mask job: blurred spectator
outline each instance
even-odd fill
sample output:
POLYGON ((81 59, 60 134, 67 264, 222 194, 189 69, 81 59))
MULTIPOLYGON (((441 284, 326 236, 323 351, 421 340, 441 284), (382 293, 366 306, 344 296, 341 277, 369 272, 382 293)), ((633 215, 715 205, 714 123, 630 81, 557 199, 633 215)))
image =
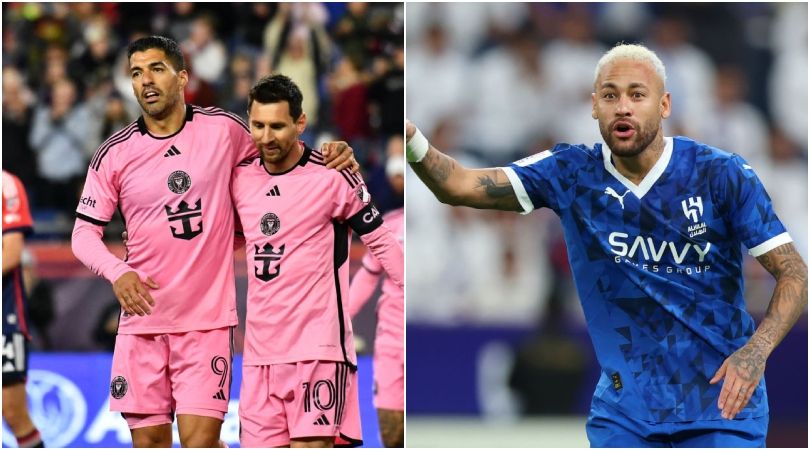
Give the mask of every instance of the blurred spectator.
POLYGON ((764 114, 745 101, 748 87, 744 72, 736 66, 727 65, 718 68, 715 86, 711 91, 714 95, 709 100, 709 112, 705 115, 686 118, 687 128, 695 131, 695 139, 710 140, 713 146, 740 154, 757 170, 767 170, 771 160, 768 150, 768 129, 764 114))
POLYGON ((178 42, 183 42, 189 38, 192 33, 195 9, 195 2, 178 2, 171 4, 172 9, 167 19, 169 35, 178 42))
MULTIPOLYGON (((368 92, 367 86, 362 78, 359 62, 352 58, 344 57, 339 60, 335 71, 328 79, 329 91, 332 98, 332 105, 331 118, 336 127, 338 134, 350 142, 367 139, 370 135, 368 92)), ((365 155, 358 155, 365 160, 365 155)))
POLYGON ((543 67, 549 83, 552 98, 547 109, 553 111, 553 115, 547 124, 550 138, 555 142, 585 143, 589 145, 603 140, 591 115, 591 93, 593 92, 594 70, 598 61, 607 49, 592 35, 595 30, 592 14, 585 4, 569 4, 569 7, 560 12, 559 23, 557 24, 558 36, 546 45, 543 56, 543 67))
POLYGON ((321 98, 319 87, 320 79, 330 58, 331 50, 330 40, 324 27, 327 19, 327 12, 323 5, 314 3, 280 3, 276 14, 266 27, 264 37, 264 49, 269 59, 271 71, 284 74, 296 81, 303 95, 302 109, 307 114, 308 126, 306 135, 310 136, 319 130, 321 98))
POLYGON ((363 175, 370 191, 374 193, 374 203, 382 213, 404 206, 404 174, 404 162, 403 158, 404 152, 404 142, 402 134, 393 134, 386 141, 384 164, 379 164, 371 168, 363 175))
POLYGON ((228 74, 226 87, 227 97, 222 104, 221 107, 238 115, 247 121, 247 98, 250 90, 253 84, 254 73, 253 60, 249 55, 242 53, 235 55, 231 61, 228 74))
POLYGON ((436 21, 430 24, 423 35, 413 37, 409 35, 406 77, 410 86, 418 86, 418 94, 410 94, 406 100, 409 118, 417 123, 424 123, 434 126, 444 119, 462 113, 466 104, 465 97, 468 91, 465 81, 469 79, 468 63, 462 55, 450 48, 446 31, 440 22, 436 21), (441 70, 434 70, 440 66, 441 70))
POLYGON ((513 31, 504 37, 501 45, 491 48, 471 64, 472 71, 468 77, 481 92, 500 92, 500 95, 482 95, 477 97, 468 110, 466 131, 463 145, 485 159, 491 165, 505 164, 519 157, 536 135, 545 129, 558 109, 551 105, 551 86, 541 58, 543 54, 536 40, 529 30, 522 29, 513 31), (545 105, 542 109, 536 105, 545 105))
POLYGON ((181 42, 181 47, 187 60, 195 67, 195 74, 202 80, 212 85, 217 84, 227 64, 227 52, 225 46, 217 36, 214 17, 208 14, 203 14, 192 21, 191 31, 188 39, 181 42))
MULTIPOLYGON (((3 169, 16 174, 25 185, 33 188, 36 184, 37 176, 35 156, 30 147, 28 141, 31 126, 34 97, 26 85, 21 73, 13 67, 9 66, 3 68, 2 79, 2 127, 3 169)), ((35 207, 36 196, 32 195, 32 207, 35 207)))
POLYGON ((94 150, 93 146, 98 140, 97 124, 93 123, 89 109, 82 103, 77 101, 77 94, 75 84, 66 78, 53 83, 50 104, 41 103, 37 105, 29 142, 37 157, 39 175, 43 181, 39 191, 39 205, 70 212, 75 208, 80 184, 86 175, 88 155, 94 150))
POLYGON ((188 72, 188 82, 184 90, 184 99, 186 103, 205 107, 208 106, 217 106, 216 91, 212 85, 198 76, 194 67, 196 67, 184 53, 186 68, 188 72))
POLYGON ((420 36, 429 33, 428 29, 432 27, 436 21, 440 21, 442 29, 447 36, 448 44, 454 51, 466 55, 472 55, 485 46, 487 39, 518 28, 529 14, 529 5, 524 3, 510 2, 468 3, 442 3, 419 2, 408 4, 409 35, 412 31, 414 36, 420 36))
POLYGON ((373 78, 369 87, 369 99, 371 103, 372 125, 376 126, 378 132, 383 135, 401 134, 403 129, 402 114, 405 105, 404 50, 401 46, 394 50, 393 58, 375 57, 373 65, 372 74, 373 78))
POLYGON ((102 124, 101 131, 101 135, 105 138, 124 128, 136 119, 128 113, 125 108, 124 103, 120 95, 113 93, 110 96, 105 106, 102 117, 94 120, 99 120, 102 124))
POLYGON ((672 102, 672 116, 664 122, 666 135, 697 135, 694 131, 687 128, 687 119, 705 117, 710 111, 708 99, 712 98, 712 91, 715 86, 715 65, 704 51, 690 43, 688 22, 684 19, 674 16, 660 18, 652 27, 651 49, 659 56, 666 68, 667 76, 666 83, 667 89, 677 101, 672 102))
POLYGON ((776 21, 773 25, 773 48, 775 55, 775 61, 771 68, 768 90, 769 98, 769 105, 774 121, 794 143, 803 149, 803 153, 807 156, 808 126, 808 46, 808 7, 807 3, 781 3, 776 6, 777 10, 776 21))
POLYGON ((55 316, 53 297, 53 286, 51 281, 38 276, 37 261, 27 247, 22 253, 22 270, 23 282, 28 300, 28 310, 30 322, 33 326, 32 343, 38 350, 50 350, 52 346, 49 330, 50 325, 53 321, 55 316))
POLYGON ((72 61, 69 65, 71 75, 75 76, 82 84, 81 92, 85 93, 86 97, 90 97, 102 90, 105 95, 109 90, 112 80, 115 61, 115 44, 107 23, 103 16, 98 16, 88 23, 83 34, 86 45, 80 56, 72 61))
POLYGON ((62 47, 58 45, 51 45, 47 47, 45 54, 45 66, 38 94, 38 100, 42 101, 47 99, 53 89, 54 84, 62 80, 69 78, 68 65, 68 55, 66 50, 62 47))
POLYGON ((808 256, 808 244, 807 207, 808 203, 807 178, 808 163, 806 157, 806 146, 797 145, 779 128, 774 128, 770 134, 770 141, 765 148, 770 148, 769 155, 771 159, 770 163, 765 170, 757 170, 758 175, 768 191, 772 196, 772 200, 775 211, 791 234, 798 252, 807 260, 808 256))
POLYGON ((238 22, 234 38, 237 50, 245 51, 258 54, 263 46, 263 37, 265 26, 276 12, 278 5, 274 3, 258 2, 253 3, 241 3, 236 5, 238 10, 237 15, 238 22))
POLYGON ((367 46, 372 35, 369 13, 369 4, 366 2, 349 2, 347 6, 347 13, 342 17, 338 21, 334 28, 334 35, 336 40, 341 46, 345 54, 349 57, 361 62, 367 57, 367 46))

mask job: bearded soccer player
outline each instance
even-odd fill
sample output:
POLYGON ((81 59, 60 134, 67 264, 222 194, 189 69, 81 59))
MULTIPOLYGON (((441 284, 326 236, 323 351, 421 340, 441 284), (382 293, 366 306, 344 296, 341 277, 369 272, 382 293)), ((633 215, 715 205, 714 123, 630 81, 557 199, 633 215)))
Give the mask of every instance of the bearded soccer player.
POLYGON ((2 415, 15 437, 19 447, 44 447, 40 433, 32 421, 28 411, 25 386, 28 368, 28 343, 30 336, 28 327, 27 300, 23 284, 22 259, 25 237, 33 232, 33 224, 24 187, 17 177, 3 170, 2 175, 2 230, 3 318, 3 363, 2 415))
POLYGON ((415 172, 443 203, 481 208, 528 212, 544 206, 554 210, 561 219, 576 283, 601 370, 586 427, 591 446, 620 447, 736 447, 765 446, 769 409, 763 375, 767 358, 807 307, 807 267, 793 246, 791 237, 772 209, 771 201, 753 169, 740 157, 684 137, 664 137, 661 125, 671 112, 670 94, 665 90, 666 70, 657 55, 641 45, 618 45, 604 55, 596 66, 592 110, 606 145, 560 145, 502 168, 471 170, 433 148, 411 122, 406 124, 407 156, 415 172), (741 243, 777 279, 767 314, 757 327, 744 305, 741 243))
MULTIPOLYGON (((383 279, 382 292, 377 302, 377 326, 375 336, 373 359, 374 369, 374 403, 377 413, 381 438, 385 447, 394 448, 404 447, 404 390, 405 386, 404 367, 404 289, 386 276, 380 263, 371 252, 367 252, 362 259, 361 265, 351 281, 350 291, 349 314, 353 319, 373 295, 381 278, 383 279)), ((386 175, 394 191, 401 195, 404 189, 404 175, 403 140, 401 135, 390 138, 386 175)), ((404 247, 404 208, 397 208, 383 215, 384 222, 395 234, 400 243, 404 247)))
POLYGON ((204 108, 185 104, 183 90, 189 79, 178 43, 163 37, 153 36, 134 41, 128 49, 132 87, 144 113, 141 118, 103 142, 91 160, 72 238, 73 254, 94 272, 110 280, 122 310, 113 359, 110 389, 110 410, 121 412, 130 427, 134 447, 171 447, 171 424, 176 413, 181 443, 184 447, 215 447, 220 445, 219 432, 230 398, 232 348, 232 327, 237 324, 233 267, 234 215, 228 186, 233 169, 241 162, 257 155, 247 127, 236 115, 217 108, 204 108), (115 257, 102 242, 103 228, 119 208, 128 232, 126 262, 115 257))
POLYGON ((356 360, 351 322, 347 310, 349 279, 348 253, 352 229, 378 259, 389 275, 401 287, 403 283, 403 253, 395 237, 383 223, 360 176, 346 171, 326 170, 322 153, 311 149, 298 139, 305 129, 307 117, 302 110, 302 94, 294 82, 284 75, 274 75, 260 80, 251 90, 248 105, 251 135, 260 152, 260 158, 241 164, 234 172, 231 189, 235 207, 245 238, 249 277, 242 391, 240 397, 240 442, 243 447, 331 447, 335 445, 358 445, 362 443, 357 386, 356 360))

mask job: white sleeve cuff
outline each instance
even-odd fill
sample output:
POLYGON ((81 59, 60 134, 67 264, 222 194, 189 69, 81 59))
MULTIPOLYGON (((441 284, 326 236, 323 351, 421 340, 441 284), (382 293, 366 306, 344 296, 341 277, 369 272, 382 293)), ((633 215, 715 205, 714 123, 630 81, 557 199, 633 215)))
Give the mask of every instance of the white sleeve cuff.
POLYGON ((510 182, 520 204, 523 209, 522 214, 527 214, 534 210, 535 208, 524 187, 520 179, 514 170, 510 167, 502 167, 501 169, 503 170, 510 182))
POLYGON ((775 248, 788 243, 793 242, 792 238, 790 236, 786 231, 750 249, 748 253, 754 257, 758 257, 766 253, 775 248))

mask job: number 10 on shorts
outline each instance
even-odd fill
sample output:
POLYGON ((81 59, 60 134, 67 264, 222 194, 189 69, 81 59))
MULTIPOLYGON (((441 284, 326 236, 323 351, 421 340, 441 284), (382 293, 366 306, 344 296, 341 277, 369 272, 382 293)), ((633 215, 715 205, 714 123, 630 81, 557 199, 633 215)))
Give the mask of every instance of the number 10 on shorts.
POLYGON ((302 383, 302 387, 304 391, 304 412, 310 412, 313 404, 319 411, 327 411, 334 407, 336 399, 336 390, 335 385, 332 380, 326 379, 322 379, 312 384, 309 382, 302 383))

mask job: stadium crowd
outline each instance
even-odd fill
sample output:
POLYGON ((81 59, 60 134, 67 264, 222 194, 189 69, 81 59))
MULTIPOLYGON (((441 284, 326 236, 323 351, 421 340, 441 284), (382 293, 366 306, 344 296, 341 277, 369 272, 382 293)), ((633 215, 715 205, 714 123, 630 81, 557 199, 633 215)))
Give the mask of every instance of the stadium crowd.
POLYGON ((402 133, 404 93, 403 4, 361 3, 108 3, 3 3, 3 168, 19 176, 29 192, 38 237, 65 238, 72 228, 73 216, 89 160, 100 143, 141 115, 130 84, 126 45, 137 38, 151 34, 164 35, 181 43, 191 77, 185 93, 186 102, 201 106, 217 106, 246 117, 247 93, 256 80, 274 71, 293 77, 302 88, 309 125, 303 139, 314 145, 326 140, 346 140, 352 145, 379 206, 386 210, 401 206, 402 200, 389 189, 384 175, 385 149, 390 136, 402 133))
MULTIPOLYGON (((202 106, 217 106, 246 118, 248 91, 260 77, 277 72, 290 76, 302 88, 309 125, 301 138, 315 148, 325 141, 344 140, 351 144, 365 180, 381 213, 403 206, 403 195, 390 188, 385 171, 387 154, 403 152, 401 140, 404 103, 404 6, 396 3, 3 3, 3 169, 19 176, 28 192, 34 222, 33 247, 24 252, 24 268, 32 279, 30 307, 34 350, 111 350, 120 312, 108 283, 87 273, 69 253, 69 239, 89 161, 101 142, 139 117, 141 110, 132 91, 126 46, 137 38, 154 34, 170 37, 180 43, 190 72, 185 93, 186 103, 202 106)), ((118 213, 105 229, 106 240, 119 244, 124 226, 118 213)), ((237 348, 241 349, 241 328, 236 336, 237 348)), ((373 333, 372 323, 358 326, 373 333)))
MULTIPOLYGON (((556 142, 593 144, 602 141, 597 124, 590 116, 594 68, 601 55, 619 41, 644 43, 658 54, 667 68, 667 87, 673 96, 673 116, 664 122, 666 136, 685 135, 743 156, 754 168, 773 197, 774 209, 787 226, 800 253, 807 259, 807 4, 764 4, 538 3, 438 4, 416 3, 408 5, 407 49, 408 117, 419 125, 432 144, 471 167, 499 166, 551 147, 556 142)), ((574 296, 558 221, 548 209, 522 219, 506 213, 463 210, 438 204, 412 171, 408 171, 407 260, 420 262, 408 265, 407 316, 409 323, 530 325, 560 319, 559 296, 570 297, 562 304, 578 317, 579 304, 574 296)), ((756 280, 772 286, 770 277, 756 264, 749 264, 749 309, 764 313, 769 297, 756 288, 756 280)))

